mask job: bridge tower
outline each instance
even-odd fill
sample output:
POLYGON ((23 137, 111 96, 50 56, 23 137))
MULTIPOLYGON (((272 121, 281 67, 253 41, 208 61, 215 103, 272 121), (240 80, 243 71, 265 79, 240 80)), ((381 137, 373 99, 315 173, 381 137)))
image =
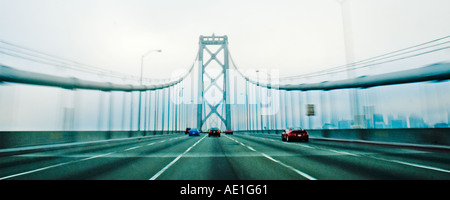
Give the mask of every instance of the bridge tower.
POLYGON ((214 34, 211 36, 200 36, 198 60, 199 61, 198 72, 198 91, 197 114, 197 128, 204 130, 213 127, 223 128, 224 125, 227 130, 231 129, 230 97, 229 90, 230 92, 228 68, 229 70, 229 63, 228 40, 227 36, 215 36, 214 34))

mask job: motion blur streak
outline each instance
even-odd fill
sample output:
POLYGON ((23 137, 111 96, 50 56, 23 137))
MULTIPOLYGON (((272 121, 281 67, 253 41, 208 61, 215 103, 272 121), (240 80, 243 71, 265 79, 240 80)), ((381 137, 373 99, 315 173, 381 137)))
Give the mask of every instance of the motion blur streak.
POLYGON ((280 180, 349 179, 450 179, 450 157, 448 151, 441 151, 377 145, 373 145, 358 143, 347 143, 312 139, 307 143, 290 143, 281 141, 279 135, 240 133, 224 137, 190 137, 186 135, 167 135, 160 137, 129 141, 95 144, 85 147, 76 147, 11 156, 0 157, 0 179, 59 179, 146 180, 150 179, 167 180, 235 180, 239 179, 248 180, 280 180), (141 148, 132 148, 137 146, 141 148))

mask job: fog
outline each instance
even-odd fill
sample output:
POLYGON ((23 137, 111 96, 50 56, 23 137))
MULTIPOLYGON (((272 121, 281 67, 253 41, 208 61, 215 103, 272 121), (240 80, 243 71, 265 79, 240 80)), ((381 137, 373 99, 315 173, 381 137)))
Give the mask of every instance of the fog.
MULTIPOLYGON (((229 50, 237 68, 247 75, 256 79, 256 70, 274 73, 271 79, 281 83, 313 83, 372 75, 417 68, 441 62, 450 62, 449 34, 450 28, 446 23, 450 20, 450 2, 446 0, 347 0, 343 1, 327 0, 308 0, 246 1, 228 0, 209 1, 205 0, 183 1, 179 0, 159 1, 132 0, 128 1, 112 0, 0 0, 0 64, 21 70, 96 81, 138 85, 141 63, 143 67, 144 84, 160 83, 179 76, 198 63, 194 62, 198 49, 200 35, 227 35, 229 39, 229 50), (334 73, 328 69, 394 52, 406 48, 397 55, 390 54, 350 72, 345 70, 334 73), (320 70, 331 72, 323 75, 302 76, 320 70), (162 49, 162 53, 151 53, 141 60, 141 56, 153 49, 162 49), (428 47, 414 46, 429 42, 428 47), (430 42, 440 38, 446 38, 435 42, 430 42)), ((241 77, 231 83, 232 110, 233 127, 244 130, 249 126, 261 129, 282 129, 288 126, 303 126, 309 128, 321 128, 328 123, 339 129, 339 121, 345 127, 377 128, 406 128, 433 127, 439 123, 449 123, 450 103, 450 86, 448 82, 432 82, 370 88, 356 90, 359 111, 358 116, 352 114, 353 104, 348 90, 292 92, 257 89, 254 85, 245 83, 241 77), (306 104, 315 104, 316 115, 306 117, 306 104), (406 127, 394 127, 394 120, 405 121, 406 127), (410 119, 418 116, 424 123, 414 124, 410 119), (272 107, 262 116, 264 103, 272 107), (382 118, 375 127, 376 119, 382 118), (246 90, 250 97, 246 98, 246 90)), ((66 89, 8 83, 0 83, 0 130, 136 130, 139 92, 110 92, 66 89)), ((197 75, 192 75, 171 89, 151 91, 142 94, 145 110, 140 114, 144 121, 140 127, 150 130, 183 129, 188 126, 194 126, 196 94, 197 75)), ((212 102, 217 102, 219 91, 205 95, 212 102)))

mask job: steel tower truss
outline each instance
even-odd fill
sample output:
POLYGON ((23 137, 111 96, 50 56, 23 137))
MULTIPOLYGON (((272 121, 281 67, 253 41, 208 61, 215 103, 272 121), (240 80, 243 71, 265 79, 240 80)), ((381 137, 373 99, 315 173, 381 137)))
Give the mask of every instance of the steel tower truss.
POLYGON ((227 36, 215 36, 214 34, 211 36, 200 36, 199 46, 198 89, 197 118, 197 127, 203 130, 203 126, 208 122, 210 123, 216 121, 217 128, 220 128, 223 122, 227 130, 231 130, 230 98, 229 91, 229 77, 228 73, 229 65, 228 40, 227 36), (216 118, 220 119, 218 124, 216 118), (223 79, 223 83, 219 82, 223 79), (205 62, 204 58, 208 59, 205 62), (223 109, 219 109, 220 106, 223 109), (212 96, 216 99, 210 97, 212 96))

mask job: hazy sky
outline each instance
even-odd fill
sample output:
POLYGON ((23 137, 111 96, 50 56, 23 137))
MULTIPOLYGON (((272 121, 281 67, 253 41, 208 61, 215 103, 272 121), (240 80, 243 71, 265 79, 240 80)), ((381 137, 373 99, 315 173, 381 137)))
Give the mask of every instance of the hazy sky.
MULTIPOLYGON (((198 40, 200 35, 228 35, 231 54, 239 68, 263 68, 280 69, 280 76, 301 74, 337 66, 345 63, 341 8, 337 0, 157 0, 0 0, 0 40, 6 41, 65 58, 108 69, 138 75, 140 69, 141 55, 152 49, 162 49, 163 53, 151 53, 145 60, 144 76, 159 78, 169 77, 173 70, 181 68, 190 68, 198 51, 198 40)), ((355 58, 358 60, 450 35, 450 0, 350 0, 355 58)), ((5 55, 0 55, 0 62, 6 62, 5 55)), ((440 53, 450 54, 448 50, 440 53)))
MULTIPOLYGON (((341 5, 338 0, 145 0, 0 0, 0 48, 7 42, 90 65, 139 76, 142 55, 150 50, 162 49, 162 53, 151 53, 145 59, 144 76, 154 78, 171 78, 172 72, 182 69, 188 69, 193 63, 198 50, 199 35, 228 35, 230 53, 240 69, 279 69, 280 77, 304 74, 345 64, 344 38, 341 5)), ((354 56, 356 61, 401 49, 450 35, 450 0, 346 0, 349 6, 347 14, 351 16, 354 56)), ((91 119, 101 115, 102 108, 105 116, 109 105, 103 103, 108 96, 98 91, 79 93, 75 91, 53 89, 34 90, 35 86, 9 86, 5 84, 0 91, 0 107, 8 114, 0 116, 0 126, 4 129, 28 130, 61 128, 70 114, 75 109, 75 128, 105 127, 107 118, 91 119), (89 121, 91 126, 82 125, 82 120, 89 121)), ((431 123, 448 121, 448 104, 445 100, 448 95, 448 82, 435 85, 410 87, 402 92, 418 89, 425 94, 412 97, 384 89, 373 89, 370 97, 363 92, 360 107, 375 105, 375 112, 385 114, 421 114, 431 123), (384 95, 397 99, 372 103, 372 96, 385 100, 384 95), (404 99, 418 100, 405 104, 404 99), (434 88, 428 93, 427 88, 434 88)), ((382 69, 369 69, 378 73, 405 68, 419 67, 441 61, 450 62, 450 48, 435 53, 383 65, 382 69)), ((39 64, 29 62, 0 53, 0 63, 14 67, 27 67, 29 71, 38 70, 39 64)), ((340 102, 339 113, 339 119, 352 119, 347 104, 340 102)), ((123 105, 129 105, 131 95, 126 96, 122 103, 122 96, 115 100, 117 113, 122 112, 123 105)), ((320 98, 310 98, 315 104, 320 105, 320 98)), ((348 95, 335 95, 345 99, 348 95)), ((336 103, 336 97, 330 97, 336 103)))

